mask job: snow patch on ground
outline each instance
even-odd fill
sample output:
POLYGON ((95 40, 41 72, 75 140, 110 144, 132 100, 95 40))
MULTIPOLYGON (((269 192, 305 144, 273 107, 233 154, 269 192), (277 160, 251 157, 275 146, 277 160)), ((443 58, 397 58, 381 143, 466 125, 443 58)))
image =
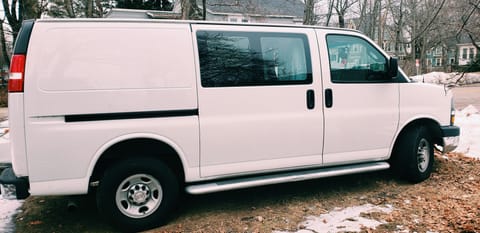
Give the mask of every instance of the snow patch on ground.
POLYGON ((4 199, 1 194, 0 197, 0 232, 14 232, 15 227, 13 221, 13 216, 17 213, 23 202, 23 201, 14 200, 10 200, 4 199))
MULTIPOLYGON (((303 229, 296 232, 297 233, 302 233, 323 232, 327 233, 346 232, 356 232, 361 231, 362 227, 373 228, 385 223, 377 220, 364 217, 362 217, 362 214, 375 213, 389 213, 393 211, 392 205, 378 206, 370 204, 365 204, 365 205, 350 207, 343 209, 337 208, 330 212, 317 217, 313 216, 307 217, 306 221, 300 224, 303 229)), ((275 231, 274 233, 289 233, 287 232, 275 231)))
POLYGON ((462 78, 462 73, 454 73, 434 72, 429 73, 410 77, 413 81, 417 82, 421 82, 439 84, 451 86, 462 85, 472 84, 476 83, 480 83, 480 73, 465 73, 462 78))
POLYGON ((456 119, 455 124, 460 127, 460 140, 459 145, 455 151, 462 153, 470 157, 479 158, 480 160, 480 113, 478 109, 471 105, 470 105, 460 111, 456 111, 456 119))

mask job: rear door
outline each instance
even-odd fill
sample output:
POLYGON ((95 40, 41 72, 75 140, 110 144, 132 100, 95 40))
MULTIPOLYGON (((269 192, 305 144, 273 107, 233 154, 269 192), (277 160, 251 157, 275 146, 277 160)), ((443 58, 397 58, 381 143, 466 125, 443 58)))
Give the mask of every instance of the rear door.
POLYGON ((325 130, 324 161, 325 165, 333 165, 378 160, 388 158, 396 131, 399 117, 399 83, 387 75, 388 59, 374 43, 362 36, 352 32, 318 30, 317 35, 321 38, 320 43, 322 57, 329 57, 323 61, 324 66, 330 68, 324 70, 325 116, 325 130))
POLYGON ((320 69, 317 55, 318 51, 314 29, 284 28, 241 26, 192 25, 198 53, 199 82, 198 99, 199 103, 201 156, 200 160, 201 174, 204 177, 244 174, 273 171, 281 169, 317 166, 322 165, 323 121, 320 69))

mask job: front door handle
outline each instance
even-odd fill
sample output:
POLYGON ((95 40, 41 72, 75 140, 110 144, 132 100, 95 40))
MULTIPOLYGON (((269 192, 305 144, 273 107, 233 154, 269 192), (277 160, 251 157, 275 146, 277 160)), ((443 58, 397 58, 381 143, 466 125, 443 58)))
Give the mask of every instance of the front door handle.
POLYGON ((307 97, 306 95, 307 103, 307 108, 309 109, 313 109, 315 106, 315 97, 314 90, 307 90, 307 97))
POLYGON ((327 108, 331 108, 333 105, 333 94, 332 89, 326 89, 325 92, 325 104, 327 108))

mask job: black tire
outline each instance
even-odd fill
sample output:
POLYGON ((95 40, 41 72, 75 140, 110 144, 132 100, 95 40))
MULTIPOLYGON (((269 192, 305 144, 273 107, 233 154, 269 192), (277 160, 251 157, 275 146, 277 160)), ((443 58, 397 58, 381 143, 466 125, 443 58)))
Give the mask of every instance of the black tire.
POLYGON ((433 169, 434 158, 432 138, 426 127, 422 126, 409 128, 405 133, 401 135, 397 142, 392 156, 391 165, 394 171, 403 178, 413 183, 419 183, 429 178, 433 169))
POLYGON ((177 204, 179 192, 179 185, 178 180, 170 168, 161 161, 153 158, 138 158, 120 161, 108 168, 100 182, 97 192, 97 206, 101 215, 112 223, 120 230, 126 232, 131 232, 154 228, 155 227, 164 224, 177 204))

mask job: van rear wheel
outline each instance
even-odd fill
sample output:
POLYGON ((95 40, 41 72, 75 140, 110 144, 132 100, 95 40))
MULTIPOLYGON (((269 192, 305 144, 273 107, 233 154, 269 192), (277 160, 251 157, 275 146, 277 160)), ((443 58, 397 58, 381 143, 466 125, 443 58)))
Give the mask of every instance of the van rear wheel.
POLYGON ((178 181, 172 170, 161 161, 157 159, 149 158, 138 158, 125 160, 118 162, 106 170, 103 177, 100 182, 97 193, 97 205, 100 213, 122 231, 138 231, 152 228, 162 224, 170 214, 176 205, 178 199, 179 189, 178 181))
POLYGON ((434 156, 432 138, 426 127, 422 126, 415 128, 411 128, 400 137, 393 154, 392 165, 396 172, 400 174, 405 179, 413 183, 417 183, 425 180, 429 178, 433 169, 434 156))

